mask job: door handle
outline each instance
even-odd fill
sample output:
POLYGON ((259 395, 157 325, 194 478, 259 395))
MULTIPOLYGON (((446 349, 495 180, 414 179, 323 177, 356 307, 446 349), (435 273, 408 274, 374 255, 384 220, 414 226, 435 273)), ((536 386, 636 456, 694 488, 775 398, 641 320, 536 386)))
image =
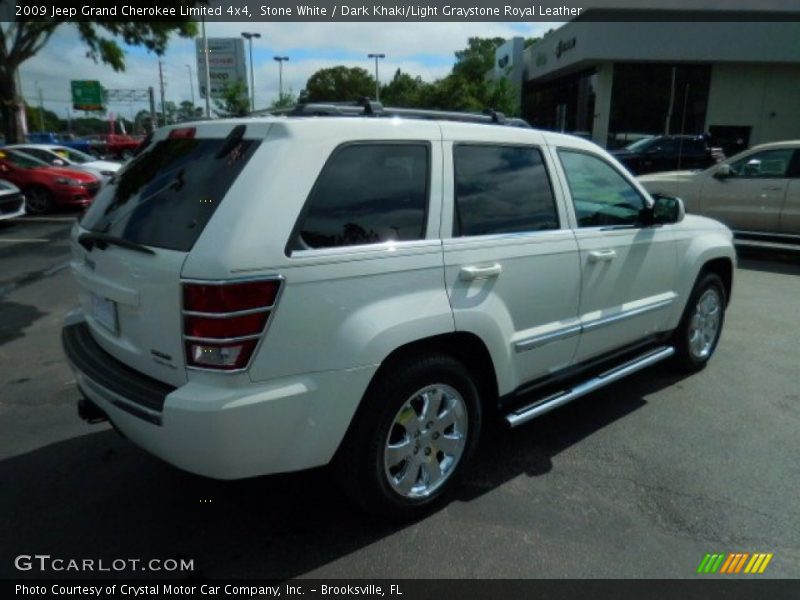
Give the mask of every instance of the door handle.
POLYGON ((783 188, 779 186, 775 187, 766 187, 762 189, 765 191, 781 191, 783 188))
POLYGON ((592 263, 603 261, 609 261, 613 260, 616 256, 616 251, 612 249, 608 249, 604 250, 600 250, 592 251, 588 253, 588 261, 592 263))
POLYGON ((461 268, 459 272, 459 279, 469 281, 479 279, 486 279, 499 276, 502 271, 502 266, 496 263, 496 264, 488 266, 466 266, 461 268))

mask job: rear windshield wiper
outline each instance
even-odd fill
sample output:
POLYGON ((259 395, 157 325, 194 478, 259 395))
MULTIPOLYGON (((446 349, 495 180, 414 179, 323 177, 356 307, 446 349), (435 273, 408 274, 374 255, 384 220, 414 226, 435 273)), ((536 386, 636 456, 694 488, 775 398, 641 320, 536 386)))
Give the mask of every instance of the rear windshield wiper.
POLYGON ((103 251, 109 245, 114 245, 136 251, 148 254, 156 254, 151 248, 135 242, 114 236, 102 233, 97 233, 90 232, 79 235, 77 242, 90 251, 96 246, 103 251))

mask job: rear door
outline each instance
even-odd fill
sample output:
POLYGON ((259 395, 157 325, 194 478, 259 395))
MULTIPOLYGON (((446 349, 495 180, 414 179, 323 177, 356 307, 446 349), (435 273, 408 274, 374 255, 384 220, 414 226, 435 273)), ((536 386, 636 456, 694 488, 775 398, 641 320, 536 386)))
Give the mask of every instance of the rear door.
POLYGON ((501 394, 509 392, 523 383, 549 374, 570 365, 577 345, 579 330, 577 317, 580 281, 576 240, 557 204, 558 187, 553 185, 548 168, 550 160, 542 142, 536 143, 533 131, 521 143, 479 142, 445 142, 444 154, 447 158, 445 198, 453 199, 443 217, 443 239, 446 285, 457 329, 476 333, 487 342, 496 364, 505 366, 505 371, 498 374, 501 394))
POLYGON ((71 266, 79 286, 80 303, 95 340, 110 354, 136 370, 172 385, 179 385, 186 381, 182 336, 180 271, 186 257, 243 169, 257 151, 265 130, 264 126, 235 126, 229 123, 208 124, 177 130, 169 136, 163 131, 147 149, 124 167, 113 181, 104 188, 73 233, 73 254, 71 266))

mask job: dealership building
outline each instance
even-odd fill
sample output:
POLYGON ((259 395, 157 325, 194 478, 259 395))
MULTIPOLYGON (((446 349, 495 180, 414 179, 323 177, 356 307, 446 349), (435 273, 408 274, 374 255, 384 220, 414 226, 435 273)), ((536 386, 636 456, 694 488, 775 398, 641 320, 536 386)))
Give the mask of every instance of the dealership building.
POLYGON ((515 38, 497 49, 493 77, 508 77, 520 93, 523 117, 536 127, 573 133, 586 137, 604 146, 615 147, 649 134, 678 133, 695 134, 708 133, 729 153, 762 142, 800 138, 800 22, 747 22, 734 20, 714 22, 596 22, 576 19, 545 35, 543 40, 525 49, 521 38, 515 38))

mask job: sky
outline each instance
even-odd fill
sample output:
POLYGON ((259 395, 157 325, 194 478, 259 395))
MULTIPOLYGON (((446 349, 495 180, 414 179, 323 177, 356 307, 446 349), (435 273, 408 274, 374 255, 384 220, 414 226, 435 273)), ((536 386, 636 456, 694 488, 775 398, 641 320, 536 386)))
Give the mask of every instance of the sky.
MULTIPOLYGON (((367 53, 383 53, 387 55, 379 64, 379 77, 384 84, 398 68, 429 81, 447 75, 453 64, 455 51, 465 48, 469 37, 534 37, 560 25, 553 23, 332 23, 328 22, 288 23, 261 22, 241 23, 207 22, 207 37, 240 37, 242 31, 261 33, 261 38, 253 40, 256 109, 267 107, 278 95, 278 63, 273 60, 274 55, 289 56, 283 70, 284 91, 300 92, 311 74, 319 69, 338 65, 359 66, 374 72, 374 61, 367 58, 367 53)), ((143 89, 154 86, 158 107, 158 57, 142 48, 126 46, 126 71, 118 73, 109 67, 87 58, 85 49, 72 25, 60 27, 41 52, 24 63, 21 69, 22 91, 29 104, 37 107, 40 88, 44 106, 64 119, 70 107, 70 80, 97 79, 107 89, 143 89)), ((165 82, 165 98, 177 102, 192 99, 187 64, 191 69, 196 105, 204 105, 197 89, 197 66, 193 40, 174 36, 162 58, 165 82)), ((110 103, 109 109, 126 118, 147 107, 145 102, 129 104, 110 103)))

